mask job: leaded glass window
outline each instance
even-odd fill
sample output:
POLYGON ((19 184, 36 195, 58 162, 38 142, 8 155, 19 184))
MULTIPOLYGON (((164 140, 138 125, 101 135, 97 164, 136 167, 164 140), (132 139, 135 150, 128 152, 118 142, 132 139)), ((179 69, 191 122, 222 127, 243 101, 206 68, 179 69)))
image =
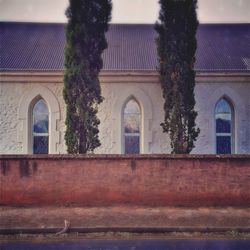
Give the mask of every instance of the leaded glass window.
POLYGON ((32 129, 33 149, 33 153, 36 154, 48 154, 49 136, 49 127, 48 129, 49 123, 49 115, 48 108, 44 100, 43 99, 39 99, 35 104, 33 108, 32 115, 32 129))
POLYGON ((224 98, 220 99, 216 106, 215 112, 216 124, 216 150, 217 154, 231 154, 232 152, 232 127, 233 113, 232 108, 229 102, 224 98))
POLYGON ((124 109, 123 125, 124 133, 124 150, 125 154, 136 154, 140 153, 140 133, 141 113, 140 108, 137 102, 133 99, 132 99, 127 102, 127 103, 124 109))

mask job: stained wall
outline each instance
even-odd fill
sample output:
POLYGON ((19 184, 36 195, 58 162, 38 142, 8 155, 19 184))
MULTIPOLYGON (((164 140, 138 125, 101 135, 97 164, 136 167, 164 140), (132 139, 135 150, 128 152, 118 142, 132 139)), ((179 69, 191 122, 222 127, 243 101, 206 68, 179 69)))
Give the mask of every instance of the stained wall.
POLYGON ((80 156, 58 155, 41 156, 27 155, 0 155, 0 205, 76 205, 89 206, 126 205, 124 204, 155 206, 244 206, 250 206, 250 155, 225 156, 221 157, 211 155, 137 155, 133 156, 107 155, 96 155, 80 156))

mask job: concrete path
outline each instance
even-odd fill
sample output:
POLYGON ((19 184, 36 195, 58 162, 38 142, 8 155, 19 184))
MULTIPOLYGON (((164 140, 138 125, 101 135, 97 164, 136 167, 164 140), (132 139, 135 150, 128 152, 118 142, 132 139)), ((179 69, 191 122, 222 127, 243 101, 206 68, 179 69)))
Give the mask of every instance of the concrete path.
POLYGON ((165 207, 150 207, 128 206, 114 206, 110 207, 34 207, 30 208, 20 207, 0 207, 0 233, 23 232, 23 233, 40 232, 56 232, 64 227, 64 219, 70 222, 70 231, 88 232, 115 231, 128 231, 132 232, 157 231, 204 231, 237 230, 250 232, 250 208, 234 208, 230 207, 224 208, 187 208, 165 207))

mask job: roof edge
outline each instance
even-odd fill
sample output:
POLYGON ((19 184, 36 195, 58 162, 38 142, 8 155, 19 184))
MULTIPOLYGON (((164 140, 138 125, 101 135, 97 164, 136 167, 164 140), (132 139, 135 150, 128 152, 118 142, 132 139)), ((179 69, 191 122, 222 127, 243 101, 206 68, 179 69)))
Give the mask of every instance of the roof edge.
MULTIPOLYGON (((13 20, 9 21, 5 20, 0 20, 0 24, 3 23, 21 24, 52 24, 65 25, 68 23, 66 22, 51 22, 33 21, 17 21, 13 20)), ((250 25, 250 22, 226 22, 220 23, 217 22, 213 23, 199 23, 199 25, 204 26, 210 26, 227 25, 250 25)), ((122 25, 129 26, 138 25, 153 26, 156 24, 154 23, 109 23, 110 26, 115 26, 122 25)))
MULTIPOLYGON (((64 74, 64 70, 8 70, 3 70, 5 71, 0 70, 0 76, 21 76, 25 75, 34 76, 55 76, 62 75, 64 74)), ((132 76, 143 75, 153 75, 157 76, 159 75, 157 71, 158 70, 152 70, 148 69, 150 70, 102 70, 99 75, 101 76, 104 75, 128 75, 132 76)), ((244 70, 240 71, 196 71, 196 75, 199 76, 250 76, 250 70, 244 70)))

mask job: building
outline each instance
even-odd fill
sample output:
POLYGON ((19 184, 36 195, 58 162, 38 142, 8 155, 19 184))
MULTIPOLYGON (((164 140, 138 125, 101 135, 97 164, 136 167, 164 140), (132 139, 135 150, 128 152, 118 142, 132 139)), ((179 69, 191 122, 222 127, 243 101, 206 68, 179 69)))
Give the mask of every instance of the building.
MULTIPOLYGON (((62 94, 63 85, 64 39, 64 24, 32 23, 22 23, 0 22, 0 154, 53 153, 51 154, 66 153, 66 147, 64 142, 65 120, 65 106, 62 94)), ((163 119, 163 100, 157 70, 157 57, 154 39, 156 35, 152 25, 124 25, 112 24, 107 35, 109 48, 103 53, 104 67, 100 75, 102 94, 105 99, 99 108, 99 117, 101 121, 99 136, 102 144, 95 152, 108 154, 125 153, 167 153, 171 152, 168 136, 162 133, 160 125, 163 119)), ((196 146, 192 153, 250 153, 250 24, 200 24, 197 34, 198 45, 195 68, 197 73, 195 93, 196 101, 196 108, 198 112, 197 123, 201 130, 196 146)))

